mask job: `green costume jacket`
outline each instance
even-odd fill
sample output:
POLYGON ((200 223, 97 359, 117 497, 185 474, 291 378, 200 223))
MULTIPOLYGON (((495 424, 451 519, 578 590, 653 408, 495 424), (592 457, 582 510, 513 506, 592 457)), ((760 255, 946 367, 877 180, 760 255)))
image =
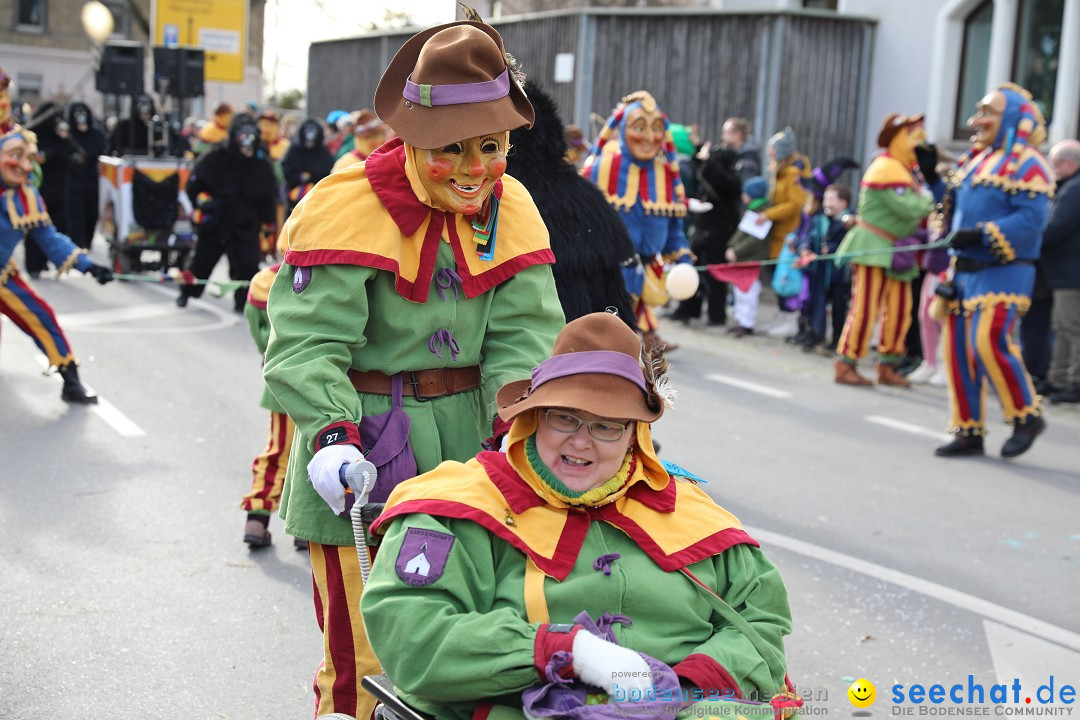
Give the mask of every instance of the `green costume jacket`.
POLYGON ((263 372, 268 386, 297 427, 281 502, 286 533, 323 544, 351 545, 354 538, 349 520, 335 515, 310 485, 306 469, 322 432, 338 428, 359 446, 358 424, 364 416, 389 411, 391 397, 357 393, 347 374, 349 370, 378 370, 388 375, 436 368, 482 366, 482 388, 422 402, 406 396, 403 407, 412 420, 409 436, 419 472, 428 471, 444 460, 464 460, 475 455, 491 432, 497 390, 507 382, 524 378, 549 354, 564 319, 549 265, 553 260, 542 220, 524 187, 506 175, 495 189, 501 200, 495 247, 474 240, 470 220, 433 209, 419 201, 405 172, 403 147, 398 140, 356 165, 325 178, 299 204, 284 227, 290 248, 270 292, 268 307, 272 329, 263 372))
MULTIPOLYGON (((611 625, 620 644, 665 662, 684 680, 717 696, 753 697, 767 701, 785 684, 783 637, 792 631, 787 594, 779 573, 734 519, 694 485, 671 478, 652 454, 641 451, 627 486, 609 503, 589 508, 559 508, 537 494, 537 477, 520 470, 524 452, 519 441, 536 427, 522 428, 515 422, 507 454, 486 452, 466 464, 449 463, 396 489, 375 529, 385 533, 360 604, 368 636, 377 657, 406 702, 439 718, 470 718, 477 707, 489 702, 499 709, 490 718, 521 717, 521 691, 541 682, 552 654, 572 648, 572 633, 565 626, 584 610, 596 621, 605 613, 627 616, 633 623, 611 625), (721 596, 757 631, 773 656, 767 661, 751 641, 715 611, 706 594, 678 570, 684 567, 721 596), (540 614, 529 576, 542 582, 540 614)), ((639 438, 649 427, 639 422, 639 438)))
MULTIPOLYGON (((261 356, 265 357, 271 329, 267 308, 267 302, 269 290, 280 268, 280 262, 271 267, 265 268, 257 273, 250 283, 248 296, 244 311, 250 333, 261 356)), ((272 412, 284 413, 285 411, 265 384, 260 406, 272 412)))
MULTIPOLYGON (((872 161, 862 181, 857 213, 859 219, 896 238, 903 238, 914 234, 921 220, 929 214, 934 204, 932 195, 921 186, 912 173, 901 161, 884 152, 872 161)), ((837 251, 836 264, 848 263, 891 268, 893 255, 888 251, 896 242, 869 228, 857 225, 847 232, 837 251), (868 250, 880 252, 847 258, 843 256, 868 250)), ((917 264, 910 270, 900 274, 888 272, 888 276, 903 281, 910 281, 921 271, 917 264)))

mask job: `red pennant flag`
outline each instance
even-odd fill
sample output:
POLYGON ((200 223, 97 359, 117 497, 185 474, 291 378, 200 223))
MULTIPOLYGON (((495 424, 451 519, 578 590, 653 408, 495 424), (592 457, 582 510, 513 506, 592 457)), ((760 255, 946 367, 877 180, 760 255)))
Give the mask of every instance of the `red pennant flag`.
POLYGON ((728 282, 734 284, 741 292, 748 292, 755 280, 759 279, 761 263, 757 262, 741 262, 733 265, 711 264, 706 266, 710 274, 717 280, 721 282, 728 282))

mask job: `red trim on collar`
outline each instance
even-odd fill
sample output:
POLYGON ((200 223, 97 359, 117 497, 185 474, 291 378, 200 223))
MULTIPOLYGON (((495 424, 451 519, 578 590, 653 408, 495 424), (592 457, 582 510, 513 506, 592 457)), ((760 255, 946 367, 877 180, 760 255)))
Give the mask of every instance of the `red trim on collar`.
POLYGON ((530 557, 541 571, 559 581, 564 580, 569 574, 579 554, 589 527, 589 518, 582 512, 567 512, 559 541, 553 557, 547 558, 537 553, 503 523, 484 511, 455 501, 428 499, 419 499, 399 503, 390 510, 383 513, 372 527, 372 531, 380 531, 385 523, 400 516, 416 513, 448 518, 469 520, 478 524, 530 557))
MULTIPOLYGON (((507 280, 525 268, 539 264, 555 264, 553 252, 549 249, 539 250, 517 256, 500 264, 493 268, 478 275, 472 275, 465 257, 463 244, 457 233, 456 224, 451 221, 448 225, 448 233, 459 275, 462 279, 461 287, 467 298, 474 298, 507 280)), ((496 187, 497 192, 501 192, 501 188, 496 187)))
POLYGON ((614 503, 597 508, 589 508, 587 511, 591 518, 605 521, 622 530, 629 536, 665 571, 672 572, 708 558, 722 553, 734 545, 748 544, 759 548, 758 543, 742 529, 731 527, 717 532, 675 553, 668 556, 643 528, 618 510, 614 503))
POLYGON ((645 482, 638 482, 627 491, 626 497, 635 500, 652 509, 662 513, 669 513, 674 511, 676 503, 677 490, 675 485, 676 481, 672 478, 662 490, 655 490, 645 482))
POLYGON ((412 189, 404 168, 405 164, 404 142, 399 138, 395 138, 374 151, 365 162, 365 174, 378 198, 405 236, 410 237, 418 231, 432 209, 418 199, 412 189))
POLYGON ((520 514, 531 508, 546 504, 543 499, 512 469, 505 453, 492 451, 483 451, 476 456, 477 461, 483 466, 490 479, 510 505, 510 509, 516 514, 520 514))

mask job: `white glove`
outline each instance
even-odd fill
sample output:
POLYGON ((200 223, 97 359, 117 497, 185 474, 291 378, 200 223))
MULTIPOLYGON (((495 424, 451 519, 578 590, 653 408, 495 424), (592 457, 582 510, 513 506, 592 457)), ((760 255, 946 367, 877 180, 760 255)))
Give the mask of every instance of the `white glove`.
POLYGON ((707 201, 702 201, 695 198, 687 198, 689 212, 696 214, 706 213, 714 207, 712 203, 707 201))
POLYGON ((610 695, 615 696, 615 685, 620 690, 619 699, 626 700, 630 691, 638 691, 634 696, 639 699, 647 690, 652 689, 651 668, 638 653, 605 640, 581 629, 575 634, 572 648, 574 673, 584 682, 600 688, 610 695))
POLYGON ((341 466, 364 458, 363 454, 352 444, 337 444, 325 447, 316 452, 307 467, 310 481, 317 492, 336 515, 345 511, 345 489, 340 480, 340 470, 341 466))

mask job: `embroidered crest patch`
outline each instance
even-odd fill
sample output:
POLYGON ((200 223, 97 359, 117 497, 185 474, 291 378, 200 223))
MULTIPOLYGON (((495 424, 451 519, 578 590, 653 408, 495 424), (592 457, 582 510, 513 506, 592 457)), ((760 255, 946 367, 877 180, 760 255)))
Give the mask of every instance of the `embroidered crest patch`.
POLYGON ((417 528, 409 528, 399 551, 395 564, 396 573, 405 583, 415 586, 427 586, 438 580, 443 574, 449 554, 455 539, 453 535, 417 528))
POLYGON ((310 268, 306 267, 297 267, 294 272, 293 279, 293 289, 295 293, 300 293, 307 287, 311 280, 312 273, 310 268))

